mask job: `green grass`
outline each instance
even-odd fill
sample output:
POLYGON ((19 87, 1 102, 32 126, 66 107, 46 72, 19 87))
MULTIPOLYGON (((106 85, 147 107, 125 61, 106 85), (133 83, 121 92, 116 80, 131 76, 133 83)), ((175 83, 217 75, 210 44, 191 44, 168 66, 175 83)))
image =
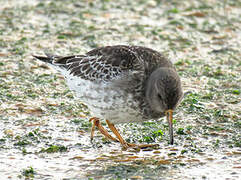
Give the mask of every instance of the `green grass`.
POLYGON ((41 153, 45 153, 43 152, 49 153, 64 152, 68 151, 67 150, 67 147, 60 145, 51 145, 47 148, 42 148, 40 152, 41 153))
POLYGON ((28 179, 31 178, 29 179, 34 178, 34 174, 36 174, 35 169, 34 171, 33 167, 29 167, 28 169, 23 169, 22 174, 26 179, 28 179))

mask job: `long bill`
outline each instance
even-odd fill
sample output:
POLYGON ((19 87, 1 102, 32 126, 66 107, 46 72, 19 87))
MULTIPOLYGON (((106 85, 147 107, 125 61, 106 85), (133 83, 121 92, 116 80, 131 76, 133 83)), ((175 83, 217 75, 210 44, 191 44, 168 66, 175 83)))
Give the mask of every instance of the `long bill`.
POLYGON ((169 126, 169 133, 170 139, 170 143, 172 146, 174 142, 173 135, 173 111, 174 110, 170 109, 165 112, 166 114, 167 119, 169 126))

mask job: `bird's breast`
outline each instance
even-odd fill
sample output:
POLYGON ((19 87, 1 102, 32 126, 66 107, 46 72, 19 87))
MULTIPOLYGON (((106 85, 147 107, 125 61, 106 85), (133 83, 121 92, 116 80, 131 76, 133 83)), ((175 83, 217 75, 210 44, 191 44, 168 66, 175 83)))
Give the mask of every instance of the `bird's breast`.
POLYGON ((76 96, 84 103, 88 106, 92 113, 92 115, 100 118, 107 119, 112 123, 117 124, 115 123, 136 122, 141 122, 145 120, 142 115, 140 111, 140 103, 133 98, 133 92, 130 91, 130 85, 123 85, 117 84, 115 80, 109 82, 97 81, 93 81, 82 79, 82 78, 70 75, 65 76, 67 84, 71 90, 75 92, 76 96))

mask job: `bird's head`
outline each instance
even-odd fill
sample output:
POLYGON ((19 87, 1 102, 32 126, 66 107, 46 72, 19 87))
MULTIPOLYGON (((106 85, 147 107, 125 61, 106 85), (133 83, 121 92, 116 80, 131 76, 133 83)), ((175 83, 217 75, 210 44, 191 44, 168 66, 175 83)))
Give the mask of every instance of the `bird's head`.
POLYGON ((173 144, 173 132, 172 117, 173 111, 177 106, 181 100, 183 96, 182 88, 180 79, 177 73, 174 69, 162 67, 155 70, 150 76, 147 82, 146 97, 148 102, 150 106, 153 111, 161 114, 165 113, 166 114, 169 125, 170 143, 173 144))

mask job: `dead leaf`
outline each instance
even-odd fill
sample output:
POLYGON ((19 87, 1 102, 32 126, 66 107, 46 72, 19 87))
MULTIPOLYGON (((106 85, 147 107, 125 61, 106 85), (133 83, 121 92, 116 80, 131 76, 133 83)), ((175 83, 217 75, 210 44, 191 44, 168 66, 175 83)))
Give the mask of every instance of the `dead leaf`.
POLYGON ((180 30, 183 30, 185 28, 183 26, 179 25, 175 26, 180 30))
POLYGON ((44 124, 41 123, 33 123, 24 125, 26 127, 40 126, 44 124))
POLYGON ((160 154, 162 152, 158 151, 155 151, 152 153, 156 154, 160 154))
POLYGON ((130 179, 143 179, 143 177, 141 176, 131 176, 130 179))
POLYGON ((137 156, 131 156, 127 158, 131 160, 132 159, 140 158, 137 156))
POLYGON ((170 151, 177 151, 179 150, 175 148, 171 148, 173 149, 170 149, 170 151))
POLYGON ((38 108, 24 108, 23 111, 28 114, 42 114, 43 112, 43 110, 42 109, 37 107, 38 108))
POLYGON ((82 130, 80 130, 77 132, 81 135, 85 134, 86 132, 82 130))
POLYGON ((185 160, 190 163, 195 162, 200 162, 200 160, 198 159, 187 159, 189 160, 185 160))
POLYGON ((8 136, 13 136, 14 134, 12 130, 8 129, 6 129, 5 131, 4 129, 4 134, 6 134, 8 136))
POLYGON ((80 160, 84 158, 85 157, 80 156, 76 156, 72 158, 70 158, 70 160, 74 160, 75 159, 80 160))
POLYGON ((119 159, 117 160, 113 160, 116 162, 128 162, 132 160, 127 159, 119 159))
POLYGON ((56 107, 60 105, 56 103, 52 103, 50 101, 47 105, 51 106, 55 106, 56 107))
POLYGON ((233 151, 232 154, 235 155, 241 155, 241 152, 239 151, 233 151))
POLYGON ((171 161, 169 160, 160 160, 156 163, 159 165, 166 165, 171 163, 171 161))
POLYGON ((175 158, 180 159, 186 158, 186 156, 180 155, 175 158))
POLYGON ((213 36, 212 39, 214 40, 225 39, 229 36, 225 35, 221 35, 223 36, 213 36))
POLYGON ((97 157, 96 160, 107 160, 107 158, 105 157, 97 157))
POLYGON ((8 56, 10 55, 6 53, 0 53, 0 55, 1 57, 8 56))
POLYGON ((209 157, 207 158, 206 159, 206 160, 211 161, 215 160, 215 158, 209 157))
POLYGON ((193 12, 189 14, 186 14, 186 16, 190 16, 201 17, 205 17, 206 15, 204 13, 200 12, 193 12))

